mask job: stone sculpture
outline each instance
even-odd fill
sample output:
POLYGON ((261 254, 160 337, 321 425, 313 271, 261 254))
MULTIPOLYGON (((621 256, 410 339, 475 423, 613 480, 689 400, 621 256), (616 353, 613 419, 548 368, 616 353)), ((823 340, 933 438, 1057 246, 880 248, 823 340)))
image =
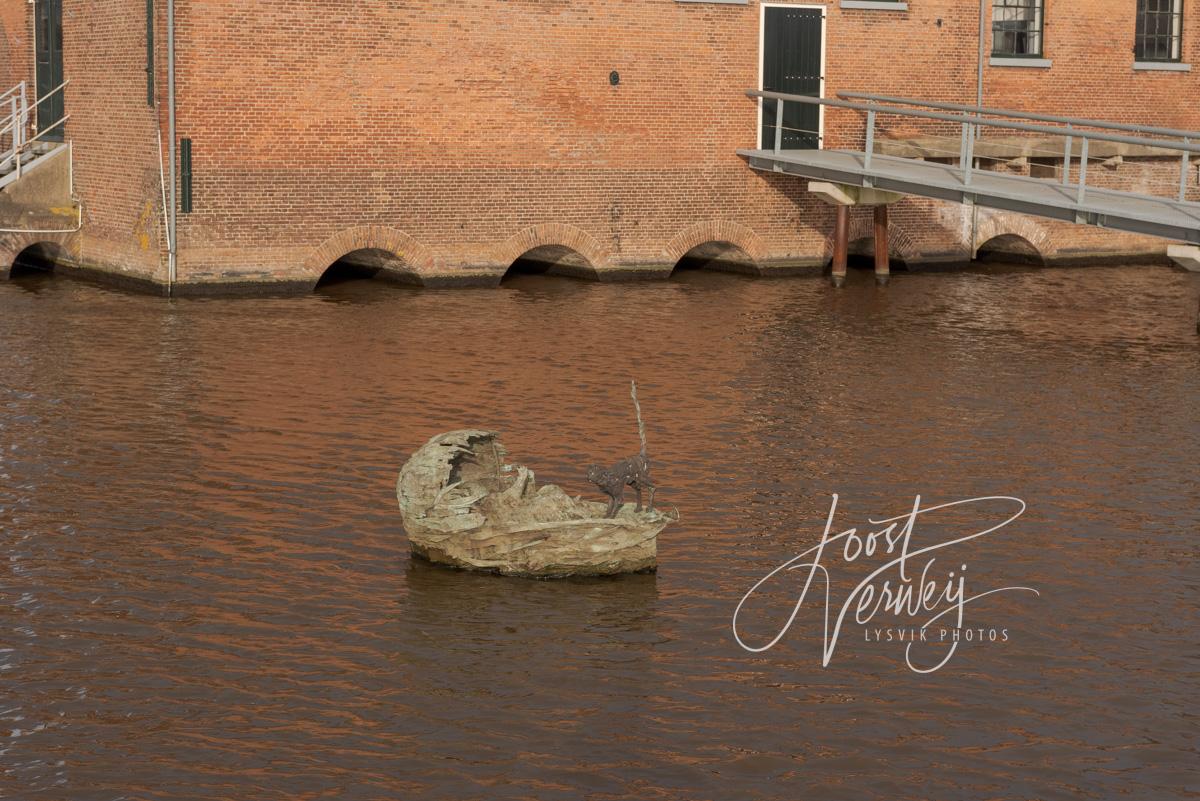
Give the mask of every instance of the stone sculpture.
POLYGON ((544 578, 651 571, 657 568, 657 534, 678 518, 677 513, 619 507, 611 518, 605 504, 573 498, 554 485, 537 486, 532 470, 505 462, 506 451, 493 430, 467 429, 438 434, 412 455, 400 471, 397 487, 397 500, 413 553, 432 562, 511 575, 544 578))

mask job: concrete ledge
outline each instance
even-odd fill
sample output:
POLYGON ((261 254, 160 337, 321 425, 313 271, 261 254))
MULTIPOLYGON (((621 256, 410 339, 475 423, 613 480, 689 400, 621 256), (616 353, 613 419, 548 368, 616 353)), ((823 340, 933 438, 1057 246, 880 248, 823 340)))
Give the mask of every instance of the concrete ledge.
POLYGON ((175 284, 172 290, 173 297, 286 297, 307 295, 312 293, 313 285, 311 281, 289 280, 257 280, 224 280, 200 282, 180 282, 175 284))
POLYGON ((166 296, 166 284, 149 276, 103 269, 90 265, 56 260, 50 272, 55 275, 65 277, 95 285, 116 288, 139 294, 166 296))
POLYGON ((669 278, 675 265, 671 264, 643 264, 641 265, 622 265, 596 270, 598 281, 609 283, 645 280, 665 280, 669 278))
POLYGON ((1186 63, 1174 62, 1135 61, 1132 68, 1136 71, 1155 71, 1178 72, 1189 72, 1191 69, 1191 65, 1186 63))
POLYGON ((1081 268, 1092 266, 1151 265, 1165 266, 1170 264, 1165 252, 1097 252, 1075 251, 1060 251, 1044 256, 1047 266, 1081 268))
POLYGON ((908 6, 907 2, 891 0, 841 0, 840 8, 851 10, 870 10, 893 11, 908 11, 908 6))
POLYGON ((815 258, 784 260, 764 262, 759 263, 757 276, 765 278, 804 277, 820 277, 826 272, 827 258, 815 258))
POLYGON ((826 266, 827 259, 820 257, 810 257, 795 259, 784 259, 759 262, 750 262, 727 259, 697 260, 692 267, 680 268, 676 265, 671 267, 672 272, 682 269, 693 271, 714 272, 758 278, 770 278, 815 275, 821 275, 826 266))
POLYGON ((1049 69, 1052 65, 1052 60, 1040 58, 1006 57, 998 56, 992 56, 989 61, 989 66, 998 67, 1018 67, 1044 69, 1049 69))
POLYGON ((1200 247, 1187 245, 1170 245, 1167 250, 1167 256, 1173 264, 1189 272, 1200 272, 1200 247))

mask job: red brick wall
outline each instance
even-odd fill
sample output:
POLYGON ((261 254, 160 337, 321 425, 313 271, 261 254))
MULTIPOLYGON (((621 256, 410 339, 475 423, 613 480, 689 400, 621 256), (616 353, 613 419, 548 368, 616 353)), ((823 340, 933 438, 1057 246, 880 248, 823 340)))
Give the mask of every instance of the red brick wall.
POLYGON ((5 91, 31 74, 33 49, 32 44, 31 13, 26 3, 8 2, 0 5, 0 87, 0 91, 5 91))
MULTIPOLYGON (((720 231, 761 262, 820 261, 825 255, 832 211, 807 196, 803 180, 752 172, 734 151, 756 144, 758 110, 742 93, 758 83, 760 6, 654 0, 469 0, 455 4, 287 0, 271 3, 177 0, 179 135, 194 140, 194 213, 179 216, 181 281, 312 280, 345 248, 388 246, 421 276, 498 277, 527 245, 571 244, 601 270, 671 266, 680 249, 720 231), (609 71, 620 71, 620 86, 609 86, 609 71)), ((71 134, 76 142, 76 183, 88 214, 80 252, 88 262, 163 277, 155 119, 144 99, 144 0, 65 0, 71 134)), ((985 67, 986 104, 1200 128, 1200 109, 1180 99, 1200 96, 1200 74, 1132 72, 1133 0, 1047 1, 1046 54, 1051 70, 985 67)), ((976 0, 909 0, 908 12, 845 10, 828 1, 826 94, 853 89, 966 102, 975 100, 979 11, 976 0)), ((1023 226, 1051 252, 1165 250, 1165 243, 1079 227, 988 213, 986 226, 962 207, 910 199, 893 208, 893 224, 910 260, 964 257, 973 231, 1023 226)), ((861 142, 862 120, 855 112, 829 112, 825 123, 829 146, 861 142)), ((1200 42, 1200 15, 1189 1, 1184 60, 1192 59, 1200 42)), ((165 101, 165 0, 159 0, 158 85, 165 101)), ((24 0, 0 0, 11 51, 13 20, 29 12, 24 0)))
MULTIPOLYGON (((71 237, 45 237, 63 241, 72 260, 79 266, 134 278, 165 280, 161 190, 155 115, 146 102, 145 43, 145 0, 63 0, 63 49, 64 77, 71 82, 65 90, 66 133, 74 148, 74 194, 83 205, 83 230, 71 237)), ((0 73, 29 81, 31 100, 35 85, 32 27, 34 7, 23 0, 5 0, 0 3, 0 16, 8 48, 8 65, 0 53, 0 73)), ((0 245, 0 252, 11 262, 12 251, 39 237, 13 235, 0 245)))
POLYGON ((79 259, 86 265, 129 274, 165 279, 165 267, 158 137, 154 110, 146 102, 145 0, 64 0, 64 74, 71 82, 66 95, 66 110, 71 116, 66 129, 74 147, 75 191, 84 206, 84 228, 79 245, 79 259))
POLYGON ((1054 63, 1050 70, 991 67, 985 70, 985 102, 1003 107, 1030 110, 1054 109, 1051 113, 1196 130, 1200 128, 1200 106, 1188 99, 1200 96, 1200 6, 1184 0, 1183 63, 1194 63, 1195 71, 1185 73, 1133 71, 1136 0, 1047 0, 1044 55, 1054 63))

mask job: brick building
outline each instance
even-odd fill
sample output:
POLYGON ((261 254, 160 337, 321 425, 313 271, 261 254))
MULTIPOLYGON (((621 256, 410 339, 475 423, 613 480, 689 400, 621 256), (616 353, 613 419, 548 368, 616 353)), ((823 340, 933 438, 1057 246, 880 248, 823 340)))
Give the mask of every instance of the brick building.
MULTIPOLYGON (((730 268, 766 273, 818 269, 828 261, 833 210, 809 194, 803 179, 753 171, 735 151, 756 145, 764 134, 758 104, 743 93, 790 69, 780 59, 803 57, 821 74, 799 76, 827 96, 850 90, 969 103, 1000 107, 1189 129, 1200 129, 1200 79, 1188 64, 1200 51, 1200 12, 1181 0, 835 0, 801 3, 676 0, 473 0, 461 3, 306 1, 161 0, 0 0, 0 90, 24 81, 40 97, 62 78, 68 86, 37 108, 41 128, 65 114, 67 197, 31 206, 34 189, 11 183, 0 195, 0 271, 24 253, 43 256, 61 269, 93 273, 157 291, 198 292, 263 286, 308 291, 339 259, 402 281, 430 286, 498 282, 514 264, 538 264, 585 277, 665 276, 690 253, 730 268), (806 38, 779 33, 790 14, 806 38)), ((1007 250, 1050 262, 1162 257, 1166 241, 909 197, 892 208, 893 254, 909 265, 967 261, 981 248, 1007 250)), ((1175 180, 1166 162, 1132 157, 1112 160, 1097 179, 1118 188, 1175 180)), ((816 122, 827 148, 847 145, 863 128, 855 114, 828 109, 816 122)), ((997 158, 994 168, 1054 173, 1056 161, 1017 150, 997 158)), ((899 126, 881 134, 897 147, 915 137, 934 159, 937 141, 899 126)), ((869 248, 870 215, 855 211, 850 228, 857 247, 869 248)))

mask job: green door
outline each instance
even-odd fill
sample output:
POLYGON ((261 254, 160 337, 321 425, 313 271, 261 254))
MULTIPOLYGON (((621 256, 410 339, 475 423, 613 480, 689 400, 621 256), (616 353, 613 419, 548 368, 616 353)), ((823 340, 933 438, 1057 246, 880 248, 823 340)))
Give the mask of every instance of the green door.
MULTIPOLYGON (((785 7, 765 7, 763 21, 762 90, 818 97, 822 95, 822 46, 823 10, 785 7)), ((782 145, 783 149, 814 149, 820 147, 820 106, 787 102, 784 111, 782 145)), ((773 149, 775 144, 777 103, 765 98, 762 102, 762 149, 773 149)))
MULTIPOLYGON (((35 6, 36 22, 36 76, 37 98, 43 98, 63 83, 62 34, 62 0, 36 0, 35 6)), ((65 117, 64 91, 60 90, 52 96, 40 101, 37 107, 37 126, 40 131, 65 117)), ((64 136, 64 126, 60 124, 44 135, 43 139, 62 141, 64 136)))

